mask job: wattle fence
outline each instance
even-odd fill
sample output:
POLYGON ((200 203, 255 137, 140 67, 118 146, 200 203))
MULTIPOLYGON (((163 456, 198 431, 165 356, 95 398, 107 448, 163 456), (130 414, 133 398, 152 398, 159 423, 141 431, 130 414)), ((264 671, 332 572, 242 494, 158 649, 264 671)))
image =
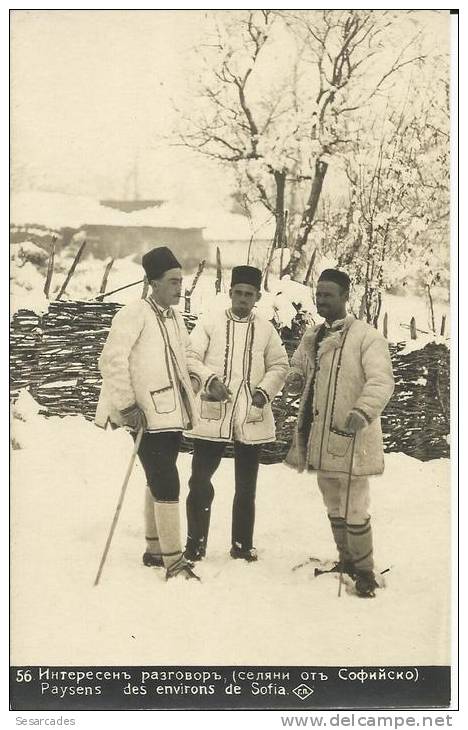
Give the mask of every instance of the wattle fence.
MULTIPOLYGON (((20 310, 13 316, 11 324, 10 359, 11 396, 14 401, 22 388, 28 388, 46 416, 82 415, 89 420, 93 420, 101 383, 97 362, 108 333, 114 315, 121 305, 109 302, 59 301, 50 302, 47 313, 41 316, 26 310, 20 310)), ((449 378, 450 374, 450 353, 446 345, 433 342, 404 355, 405 343, 390 344, 396 384, 395 392, 382 417, 385 448, 386 452, 401 452, 424 461, 449 456, 450 404, 449 378)), ((297 413, 298 399, 277 397, 273 404, 277 425, 277 442, 264 446, 262 462, 275 463, 283 460, 288 450, 297 413)), ((298 338, 288 339, 284 336, 283 341, 290 356, 299 344, 298 338)), ((192 329, 197 319, 195 315, 185 313, 184 317, 188 331, 192 329)), ((182 447, 186 450, 192 449, 188 438, 182 447)))

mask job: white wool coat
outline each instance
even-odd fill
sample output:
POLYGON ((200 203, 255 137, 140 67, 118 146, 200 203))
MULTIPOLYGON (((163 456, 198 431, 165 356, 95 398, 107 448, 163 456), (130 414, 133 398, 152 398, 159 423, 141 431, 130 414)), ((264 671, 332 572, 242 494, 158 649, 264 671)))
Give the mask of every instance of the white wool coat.
POLYGON ((275 423, 270 403, 283 386, 289 367, 288 358, 281 339, 271 323, 254 312, 245 320, 237 320, 229 309, 217 316, 200 320, 190 335, 189 367, 200 379, 201 389, 196 398, 197 411, 199 416, 198 425, 187 435, 197 438, 218 441, 231 441, 235 439, 247 444, 265 443, 275 441, 275 423), (209 399, 206 388, 212 376, 216 376, 232 391, 232 401, 225 403, 220 403, 209 399), (252 394, 258 388, 267 396, 267 403, 263 409, 252 408, 252 394))
POLYGON ((115 316, 106 342, 99 360, 99 366, 103 381, 95 419, 97 426, 106 427, 109 422, 121 426, 124 422, 121 411, 135 404, 145 413, 149 432, 180 430, 191 427, 196 421, 196 408, 187 363, 187 352, 189 348, 189 337, 182 317, 175 309, 169 308, 172 316, 168 320, 155 304, 151 296, 144 300, 135 301, 119 310, 115 316))
POLYGON ((353 437, 344 428, 347 417, 352 409, 365 419, 366 427, 357 432, 352 473, 356 476, 381 474, 384 469, 383 444, 380 417, 393 392, 394 382, 391 361, 387 341, 371 326, 349 315, 341 332, 324 339, 319 347, 317 361, 315 355, 315 341, 320 329, 320 325, 307 330, 291 361, 291 371, 302 375, 305 380, 305 386, 300 403, 296 430, 292 447, 285 462, 301 471, 305 469, 341 473, 349 473, 353 437))

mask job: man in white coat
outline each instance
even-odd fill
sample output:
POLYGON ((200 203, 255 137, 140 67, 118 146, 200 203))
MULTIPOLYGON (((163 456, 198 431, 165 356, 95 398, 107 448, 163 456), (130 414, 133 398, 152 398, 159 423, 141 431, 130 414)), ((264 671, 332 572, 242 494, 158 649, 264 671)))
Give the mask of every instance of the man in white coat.
POLYGON ((328 268, 319 277, 316 293, 317 311, 325 319, 324 323, 307 330, 292 359, 287 384, 290 393, 302 393, 294 442, 286 462, 300 470, 318 471, 318 483, 326 507, 339 557, 338 570, 342 569, 354 578, 356 591, 361 597, 374 597, 377 585, 374 572, 372 532, 369 511, 369 476, 383 473, 384 467, 383 446, 380 416, 394 390, 393 372, 387 341, 376 329, 346 313, 346 304, 349 297, 350 280, 345 272, 328 268), (348 476, 352 468, 347 507, 348 476))
POLYGON ((181 266, 168 247, 157 247, 143 256, 142 264, 152 289, 150 296, 125 306, 115 315, 110 332, 99 361, 103 382, 96 415, 96 425, 129 426, 135 436, 140 429, 144 430, 138 454, 146 475, 147 484, 145 510, 147 548, 143 556, 144 564, 150 566, 165 566, 167 579, 179 575, 188 578, 198 578, 183 554, 180 532, 179 501, 180 485, 176 462, 184 429, 192 427, 197 419, 193 392, 187 364, 188 335, 182 316, 171 306, 177 304, 181 295, 182 277, 181 266))
POLYGON ((289 368, 287 355, 281 340, 273 325, 254 311, 255 304, 260 298, 261 270, 250 266, 236 266, 232 271, 230 297, 233 305, 218 317, 210 317, 198 322, 191 334, 190 373, 198 375, 200 391, 197 396, 198 423, 189 434, 194 440, 194 450, 187 502, 188 536, 185 555, 190 560, 199 560, 205 556, 214 490, 211 480, 219 465, 227 443, 234 443, 235 490, 232 513, 231 557, 251 562, 258 559, 253 543, 255 512, 255 497, 261 444, 275 440, 275 425, 270 403, 283 386, 289 368))

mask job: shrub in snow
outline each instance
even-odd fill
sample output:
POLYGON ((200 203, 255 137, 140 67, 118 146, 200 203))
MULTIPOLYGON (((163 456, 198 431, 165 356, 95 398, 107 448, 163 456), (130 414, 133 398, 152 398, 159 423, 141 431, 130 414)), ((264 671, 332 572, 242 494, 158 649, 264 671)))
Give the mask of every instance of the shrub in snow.
POLYGON ((28 261, 39 269, 46 271, 49 257, 49 253, 32 242, 30 241, 26 241, 16 244, 12 244, 10 249, 12 266, 23 267, 28 261))

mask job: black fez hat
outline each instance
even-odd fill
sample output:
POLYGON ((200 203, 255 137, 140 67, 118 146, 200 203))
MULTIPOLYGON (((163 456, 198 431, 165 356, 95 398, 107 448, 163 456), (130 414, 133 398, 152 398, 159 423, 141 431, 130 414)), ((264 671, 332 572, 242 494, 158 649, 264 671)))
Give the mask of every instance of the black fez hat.
POLYGON ((237 266, 232 269, 231 287, 237 284, 249 284, 260 290, 261 285, 262 273, 259 269, 251 266, 243 265, 241 266, 237 266))
POLYGON ((180 264, 170 249, 164 246, 155 248, 143 255, 142 260, 142 265, 145 271, 148 281, 160 278, 166 271, 177 268, 181 268, 180 264))
POLYGON ((330 281, 336 283, 344 289, 349 291, 350 285, 350 279, 348 275, 344 272, 336 269, 325 269, 320 275, 318 281, 330 281))

